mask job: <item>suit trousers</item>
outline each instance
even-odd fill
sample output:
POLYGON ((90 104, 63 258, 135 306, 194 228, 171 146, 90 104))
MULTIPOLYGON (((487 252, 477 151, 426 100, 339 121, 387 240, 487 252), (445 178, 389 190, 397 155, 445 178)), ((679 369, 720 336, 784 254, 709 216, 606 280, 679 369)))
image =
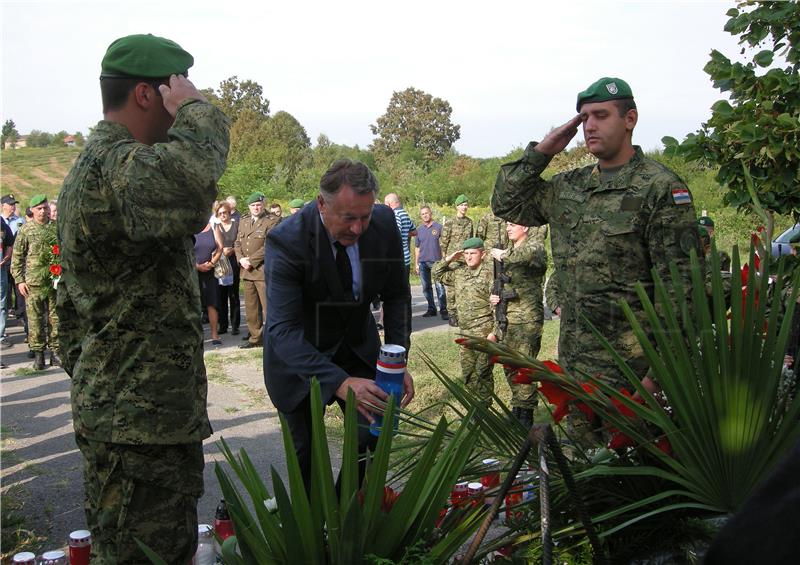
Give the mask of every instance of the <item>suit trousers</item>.
POLYGON ((244 290, 246 320, 250 336, 249 341, 254 344, 261 344, 262 336, 263 321, 267 318, 266 313, 267 305, 265 281, 242 279, 244 290))
MULTIPOLYGON (((289 413, 282 412, 291 432, 301 472, 307 493, 310 494, 311 476, 311 460, 312 416, 309 394, 298 406, 295 410, 289 413)), ((363 481, 366 471, 366 455, 368 450, 374 453, 378 438, 370 433, 368 421, 361 413, 357 413, 358 430, 359 476, 359 484, 363 481)), ((374 379, 376 368, 367 366, 365 362, 348 352, 343 355, 337 355, 333 361, 351 376, 374 379)), ((343 400, 335 398, 344 415, 346 405, 343 400)), ((345 345, 342 349, 348 349, 345 345)))

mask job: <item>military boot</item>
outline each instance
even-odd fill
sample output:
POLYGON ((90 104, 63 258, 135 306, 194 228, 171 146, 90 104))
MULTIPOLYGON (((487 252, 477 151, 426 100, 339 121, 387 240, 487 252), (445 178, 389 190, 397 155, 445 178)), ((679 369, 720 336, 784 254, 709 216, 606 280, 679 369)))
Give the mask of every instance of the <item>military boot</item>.
POLYGON ((62 363, 59 357, 56 352, 51 350, 50 355, 50 366, 54 366, 61 367, 62 363))
POLYGON ((523 408, 517 408, 517 418, 520 422, 526 429, 530 429, 533 424, 533 409, 523 408))
POLYGON ((45 369, 45 358, 44 351, 34 351, 35 357, 33 367, 34 370, 40 371, 45 369))

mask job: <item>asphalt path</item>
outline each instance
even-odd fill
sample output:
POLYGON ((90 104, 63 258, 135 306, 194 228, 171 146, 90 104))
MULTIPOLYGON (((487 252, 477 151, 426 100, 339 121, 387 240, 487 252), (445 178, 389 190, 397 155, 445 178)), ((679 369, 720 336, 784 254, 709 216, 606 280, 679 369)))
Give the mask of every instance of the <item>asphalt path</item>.
MULTIPOLYGON (((21 324, 18 320, 10 317, 7 328, 10 345, 1 348, 2 360, 9 367, 0 371, 0 434, 4 443, 0 463, 0 494, 11 496, 22 503, 21 512, 25 519, 25 526, 46 540, 38 547, 39 551, 65 547, 69 531, 86 528, 83 505, 82 463, 74 439, 69 394, 69 378, 61 368, 49 367, 44 371, 32 372, 21 324)), ((223 460, 216 443, 222 436, 235 451, 243 447, 266 479, 272 465, 285 477, 285 460, 278 415, 265 392, 261 367, 237 365, 237 371, 226 372, 226 378, 209 381, 208 410, 214 434, 204 442, 205 458, 205 493, 198 505, 199 522, 213 523, 214 511, 221 497, 219 484, 214 472, 215 462, 223 460)), ((419 286, 412 286, 412 332, 445 329, 448 324, 439 317, 421 318, 428 307, 419 286)), ((207 325, 204 330, 206 353, 236 354, 242 341, 240 335, 222 334, 222 346, 212 347, 207 325)))

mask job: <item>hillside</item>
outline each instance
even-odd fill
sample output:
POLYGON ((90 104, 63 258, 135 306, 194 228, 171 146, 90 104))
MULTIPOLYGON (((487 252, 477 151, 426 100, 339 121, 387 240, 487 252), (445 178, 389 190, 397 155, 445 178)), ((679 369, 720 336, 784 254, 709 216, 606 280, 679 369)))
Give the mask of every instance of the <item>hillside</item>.
POLYGON ((5 194, 12 194, 19 200, 21 204, 25 204, 34 194, 43 193, 50 198, 56 197, 64 179, 80 151, 79 148, 64 147, 62 148, 27 148, 3 150, 0 154, 0 193, 5 194))

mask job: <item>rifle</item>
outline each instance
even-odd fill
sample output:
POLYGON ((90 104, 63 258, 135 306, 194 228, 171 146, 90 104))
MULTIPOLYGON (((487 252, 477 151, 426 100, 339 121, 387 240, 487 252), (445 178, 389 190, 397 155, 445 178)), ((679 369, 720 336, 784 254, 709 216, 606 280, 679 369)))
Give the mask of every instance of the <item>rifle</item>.
POLYGON ((494 268, 494 279, 492 287, 491 294, 500 296, 500 300, 495 309, 495 319, 502 334, 504 335, 508 326, 507 312, 508 304, 508 300, 514 299, 518 297, 518 293, 515 289, 505 290, 505 285, 511 282, 511 276, 506 273, 503 261, 493 260, 494 268))

